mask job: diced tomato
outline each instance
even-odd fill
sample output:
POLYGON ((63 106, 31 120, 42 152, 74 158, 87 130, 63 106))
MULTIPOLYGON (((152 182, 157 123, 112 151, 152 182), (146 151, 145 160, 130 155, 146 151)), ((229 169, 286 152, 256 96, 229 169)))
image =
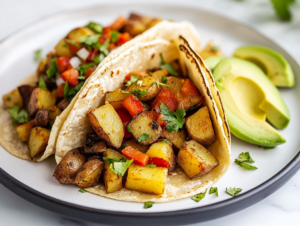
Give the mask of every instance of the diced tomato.
POLYGON ((59 97, 63 98, 64 96, 64 91, 65 83, 61 84, 57 87, 57 93, 58 97, 59 97))
POLYGON ((148 116, 155 121, 157 121, 157 120, 159 116, 161 114, 153 110, 152 110, 150 111, 149 111, 146 113, 147 115, 148 116))
POLYGON ((126 32, 124 33, 119 34, 119 38, 117 42, 118 45, 122 45, 130 40, 131 38, 129 33, 126 32))
POLYGON ((94 50, 90 50, 90 52, 86 60, 88 62, 90 62, 94 60, 94 58, 98 52, 100 50, 96 49, 92 49, 94 50))
POLYGON ((190 96, 200 96, 198 91, 197 89, 194 85, 190 80, 191 79, 186 79, 183 85, 180 90, 183 94, 190 96))
POLYGON ((87 78, 95 71, 94 68, 91 67, 85 70, 85 77, 87 78))
POLYGON ((149 156, 148 155, 143 153, 136 149, 131 147, 132 146, 127 146, 126 148, 122 150, 122 154, 126 157, 134 160, 134 163, 144 166, 148 163, 149 156))
MULTIPOLYGON (((74 55, 81 49, 81 44, 77 42, 76 41, 76 46, 68 42, 66 42, 69 47, 70 52, 73 56, 74 55)), ((70 39, 73 41, 75 40, 70 39)))
POLYGON ((160 114, 156 121, 157 121, 162 128, 165 128, 166 124, 167 126, 168 121, 163 121, 162 118, 166 116, 162 114, 160 114))
POLYGON ((111 50, 115 48, 116 47, 115 43, 110 43, 108 47, 108 50, 111 50))
POLYGON ((154 100, 151 105, 151 109, 154 110, 154 109, 158 112, 160 112, 160 107, 162 103, 164 103, 170 111, 176 111, 177 109, 177 102, 170 89, 166 89, 160 92, 159 92, 154 100))
POLYGON ((55 60, 57 60, 57 64, 58 70, 59 72, 63 72, 67 70, 69 67, 69 62, 71 58, 72 57, 60 57, 55 60))
POLYGON ((152 163, 158 167, 162 167, 169 168, 169 164, 168 161, 164 160, 166 159, 155 157, 150 157, 148 161, 148 164, 151 164, 152 163))
POLYGON ((77 70, 73 69, 68 69, 70 70, 67 70, 60 75, 61 77, 64 81, 68 81, 68 84, 72 86, 75 86, 80 82, 78 81, 79 73, 77 70))
POLYGON ((103 34, 98 40, 99 43, 102 44, 107 40, 110 40, 111 39, 110 28, 111 27, 106 27, 105 29, 104 27, 103 34))
POLYGON ((139 113, 143 111, 143 107, 142 105, 136 97, 132 95, 128 95, 125 99, 123 99, 121 103, 129 112, 132 117, 133 117, 139 113))
POLYGON ((129 139, 127 138, 131 138, 131 134, 128 132, 127 127, 128 122, 132 119, 132 118, 129 113, 128 111, 122 110, 118 110, 116 111, 120 118, 123 123, 125 133, 124 134, 124 138, 129 139))
POLYGON ((103 34, 109 34, 111 29, 109 26, 107 28, 106 26, 103 30, 103 34))
POLYGON ((146 71, 134 71, 132 72, 131 72, 125 76, 125 80, 128 81, 130 80, 132 74, 133 75, 139 75, 141 77, 146 77, 148 75, 146 71))
POLYGON ((116 30, 116 31, 120 30, 124 25, 125 27, 126 22, 127 24, 127 19, 122 16, 119 16, 110 26, 111 30, 116 30))

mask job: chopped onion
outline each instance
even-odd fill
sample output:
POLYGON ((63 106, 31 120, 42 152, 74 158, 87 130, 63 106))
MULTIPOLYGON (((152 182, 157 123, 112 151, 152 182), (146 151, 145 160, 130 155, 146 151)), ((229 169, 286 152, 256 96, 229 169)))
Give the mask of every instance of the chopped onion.
POLYGON ((73 68, 75 68, 79 67, 79 66, 81 63, 80 59, 77 57, 72 57, 69 62, 73 68))
POLYGON ((89 55, 89 51, 85 48, 84 47, 82 48, 76 53, 81 59, 86 60, 89 55))
POLYGON ((58 86, 62 84, 66 82, 60 77, 59 76, 56 80, 57 87, 58 86))

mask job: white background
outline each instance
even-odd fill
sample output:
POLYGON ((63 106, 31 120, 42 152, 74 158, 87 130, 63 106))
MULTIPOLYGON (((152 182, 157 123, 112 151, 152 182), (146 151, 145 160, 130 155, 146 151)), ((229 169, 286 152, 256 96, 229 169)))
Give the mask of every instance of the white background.
MULTIPOLYGON (((197 1, 199 5, 205 9, 219 13, 251 25, 275 41, 283 47, 300 63, 300 47, 299 43, 300 33, 300 6, 299 2, 291 8, 294 16, 292 22, 281 22, 276 17, 269 0, 246 0, 242 1, 226 0, 215 0, 203 1, 197 1)), ((231 225, 241 225, 246 226, 251 225, 300 225, 300 173, 297 173, 289 182, 276 192, 264 200, 257 204, 235 214, 212 221, 194 225, 220 225, 224 226, 231 225)), ((100 4, 105 1, 81 1, 77 0, 67 1, 58 0, 46 1, 28 0, 24 1, 10 0, 0 0, 0 40, 17 30, 44 17, 66 10, 83 7, 90 5, 100 4)), ((40 225, 97 225, 89 223, 71 220, 40 208, 22 199, 0 185, 0 217, 1 221, 0 225, 29 225, 33 226, 40 225)), ((170 0, 170 5, 174 2, 170 0)))

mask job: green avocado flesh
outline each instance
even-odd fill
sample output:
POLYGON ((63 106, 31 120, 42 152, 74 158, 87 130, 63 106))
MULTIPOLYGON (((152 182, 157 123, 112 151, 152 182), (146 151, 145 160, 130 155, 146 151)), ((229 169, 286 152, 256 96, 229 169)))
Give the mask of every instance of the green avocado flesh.
POLYGON ((290 116, 289 111, 282 98, 278 90, 265 75, 263 71, 257 66, 250 62, 236 58, 223 58, 213 70, 213 74, 216 85, 219 90, 225 110, 231 133, 242 140, 265 147, 273 147, 286 142, 283 136, 269 124, 266 121, 266 119, 276 127, 276 128, 281 129, 286 127, 290 120, 290 116))
POLYGON ((294 75, 290 65, 289 64, 282 55, 268 48, 259 46, 244 46, 237 49, 234 53, 234 57, 240 58, 254 63, 262 69, 272 82, 275 86, 282 87, 294 87, 295 83, 294 75))
POLYGON ((224 58, 225 57, 221 57, 215 56, 217 57, 211 57, 207 59, 204 61, 207 68, 212 72, 213 72, 213 70, 219 62, 220 60, 224 58))

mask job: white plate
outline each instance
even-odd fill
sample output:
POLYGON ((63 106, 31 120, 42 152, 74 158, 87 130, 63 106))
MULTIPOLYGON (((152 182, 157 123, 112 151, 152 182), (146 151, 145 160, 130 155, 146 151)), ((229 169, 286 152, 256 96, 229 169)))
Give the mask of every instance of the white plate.
POLYGON ((155 204, 151 209, 143 210, 143 204, 139 203, 122 202, 100 197, 87 193, 81 194, 76 186, 61 186, 52 176, 56 164, 53 157, 41 163, 35 163, 19 159, 11 155, 0 146, 0 165, 2 169, 24 184, 52 198, 71 204, 96 209, 132 213, 146 213, 175 211, 196 208, 226 200, 232 198, 224 192, 227 187, 237 187, 243 189, 242 194, 260 185, 275 175, 289 163, 297 155, 300 145, 300 121, 296 119, 300 114, 300 104, 298 100, 300 93, 300 87, 297 81, 300 73, 300 69, 296 62, 280 47, 256 31, 246 26, 226 18, 199 9, 194 5, 154 3, 156 5, 139 3, 135 4, 122 4, 104 5, 60 14, 47 18, 16 33, 5 40, 0 45, 0 96, 14 88, 24 78, 36 70, 38 64, 33 61, 33 54, 34 50, 42 48, 44 54, 52 50, 56 43, 72 28, 84 25, 91 21, 96 21, 106 25, 110 23, 119 15, 127 16, 131 12, 170 19, 177 21, 188 20, 196 26, 204 45, 210 40, 214 40, 221 48, 225 55, 231 56, 236 47, 247 44, 254 44, 269 47, 283 54, 292 66, 296 77, 296 86, 291 89, 279 89, 291 113, 291 121, 288 127, 280 132, 287 139, 286 143, 270 150, 266 150, 255 145, 251 145, 232 136, 232 163, 229 170, 223 178, 213 186, 218 186, 219 194, 218 199, 213 195, 207 195, 199 204, 189 199, 185 199, 168 203, 155 204), (255 171, 247 171, 235 164, 234 160, 240 153, 249 151, 259 169, 255 171))

